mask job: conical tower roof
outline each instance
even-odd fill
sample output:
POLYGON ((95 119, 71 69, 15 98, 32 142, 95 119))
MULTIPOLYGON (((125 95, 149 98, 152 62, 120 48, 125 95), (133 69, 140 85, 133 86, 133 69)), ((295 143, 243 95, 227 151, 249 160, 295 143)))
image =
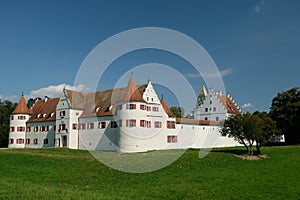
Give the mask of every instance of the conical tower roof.
POLYGON ((13 114, 28 114, 30 115, 31 113, 26 104, 26 102, 24 96, 22 95, 20 99, 18 104, 15 109, 12 113, 13 114))
POLYGON ((131 76, 126 89, 125 88, 125 92, 124 96, 122 100, 126 102, 142 102, 144 101, 141 95, 141 94, 137 88, 135 81, 133 77, 134 76, 131 76))

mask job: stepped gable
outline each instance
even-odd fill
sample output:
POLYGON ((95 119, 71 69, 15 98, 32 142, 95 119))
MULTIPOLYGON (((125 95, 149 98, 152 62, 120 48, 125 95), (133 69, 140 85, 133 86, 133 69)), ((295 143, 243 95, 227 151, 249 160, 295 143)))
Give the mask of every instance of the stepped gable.
POLYGON ((28 109, 24 96, 22 95, 20 99, 18 104, 15 109, 12 113, 13 114, 26 114, 30 115, 31 113, 30 109, 28 109))
POLYGON ((46 100, 38 100, 34 105, 31 110, 32 110, 32 114, 28 121, 29 122, 36 122, 51 121, 55 121, 56 119, 56 108, 59 101, 59 98, 50 98, 46 100))
POLYGON ((169 117, 175 117, 175 116, 169 108, 165 100, 164 99, 163 97, 160 102, 161 102, 162 106, 169 117))
POLYGON ((121 101, 128 102, 144 102, 144 99, 143 99, 141 94, 137 88, 135 81, 133 77, 134 76, 131 76, 126 89, 125 92, 125 93, 122 99, 121 100, 121 101))
POLYGON ((234 114, 241 114, 241 111, 233 100, 229 95, 223 96, 219 93, 216 93, 217 98, 219 99, 223 106, 227 111, 227 113, 234 114))
MULTIPOLYGON (((127 93, 127 86, 122 88, 118 88, 101 91, 95 92, 79 92, 70 90, 66 90, 72 109, 78 109, 83 111, 81 118, 97 116, 112 116, 115 112, 117 103, 123 100, 127 93)), ((142 84, 144 85, 134 86, 137 88, 134 93, 139 93, 141 97, 144 91, 148 84, 142 84)), ((138 94, 135 94, 136 97, 138 94)))

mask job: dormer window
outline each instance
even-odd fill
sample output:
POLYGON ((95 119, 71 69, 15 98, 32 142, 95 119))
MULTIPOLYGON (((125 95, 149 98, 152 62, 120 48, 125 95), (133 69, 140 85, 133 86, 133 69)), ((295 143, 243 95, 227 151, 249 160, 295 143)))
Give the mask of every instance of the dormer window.
POLYGON ((97 112, 99 111, 100 107, 98 107, 94 110, 97 112))
POLYGON ((43 114, 43 118, 46 117, 46 114, 43 114))

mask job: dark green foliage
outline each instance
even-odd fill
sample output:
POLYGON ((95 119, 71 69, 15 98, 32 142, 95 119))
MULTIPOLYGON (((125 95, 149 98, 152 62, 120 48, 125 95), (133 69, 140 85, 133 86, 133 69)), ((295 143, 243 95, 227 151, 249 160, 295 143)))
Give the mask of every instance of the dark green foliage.
POLYGON ((235 140, 244 145, 250 156, 253 154, 253 147, 254 141, 256 144, 256 153, 260 155, 260 147, 268 142, 271 138, 279 133, 276 128, 276 124, 273 120, 268 117, 266 113, 258 111, 252 114, 248 113, 241 115, 233 115, 229 117, 229 118, 225 120, 224 127, 220 131, 223 136, 233 137, 235 140))
POLYGON ((171 107, 170 109, 173 114, 178 118, 181 118, 185 116, 185 112, 184 108, 180 107, 171 107))
POLYGON ((10 115, 15 108, 16 106, 17 105, 7 100, 3 101, 3 103, 0 99, 0 147, 7 147, 8 145, 9 126, 10 119, 10 115))
POLYGON ((27 102, 27 107, 30 109, 34 104, 37 100, 41 100, 41 98, 39 97, 35 98, 30 98, 27 102))
POLYGON ((291 144, 293 144, 300 143, 300 92, 300 88, 293 88, 291 89, 277 94, 277 95, 272 101, 272 103, 269 114, 271 118, 277 122, 278 127, 280 130, 285 136, 286 143, 291 144))

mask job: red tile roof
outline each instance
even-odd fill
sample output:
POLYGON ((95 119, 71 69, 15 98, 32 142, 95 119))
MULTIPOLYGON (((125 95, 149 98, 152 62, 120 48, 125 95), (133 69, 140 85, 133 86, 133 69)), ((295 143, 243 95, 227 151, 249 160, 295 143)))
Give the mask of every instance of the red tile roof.
POLYGON ((12 113, 13 114, 29 114, 30 116, 31 112, 28 108, 26 104, 26 102, 24 96, 22 95, 20 99, 18 104, 15 109, 12 113))
POLYGON ((175 116, 169 108, 165 100, 162 98, 161 101, 162 106, 169 117, 175 117, 175 116))
POLYGON ((125 95, 124 96, 121 100, 121 101, 130 102, 144 102, 144 98, 143 100, 141 93, 138 90, 134 79, 133 76, 131 76, 126 89, 125 91, 125 95))
MULTIPOLYGON (((71 108, 84 110, 81 117, 104 116, 111 116, 115 113, 116 105, 119 101, 124 101, 125 97, 128 93, 128 86, 123 88, 118 88, 91 93, 83 92, 79 92, 70 90, 66 90, 69 99, 71 104, 71 108)), ((134 82, 136 90, 134 90, 134 95, 129 100, 141 101, 142 95, 147 85, 148 84, 144 84, 137 87, 134 82)), ((131 89, 134 86, 130 86, 131 89)))
POLYGON ((227 111, 227 113, 234 114, 241 114, 241 110, 238 107, 233 101, 231 97, 229 95, 223 96, 219 93, 216 94, 217 97, 220 101, 224 107, 227 111))
POLYGON ((184 118, 176 118, 176 123, 179 124, 183 124, 198 125, 219 125, 222 123, 217 121, 201 120, 192 119, 184 118))
POLYGON ((55 121, 56 119, 56 107, 59 101, 59 98, 52 98, 54 99, 49 99, 45 102, 44 100, 38 100, 34 105, 32 108, 32 114, 28 121, 29 122, 34 122, 51 121, 55 121))

